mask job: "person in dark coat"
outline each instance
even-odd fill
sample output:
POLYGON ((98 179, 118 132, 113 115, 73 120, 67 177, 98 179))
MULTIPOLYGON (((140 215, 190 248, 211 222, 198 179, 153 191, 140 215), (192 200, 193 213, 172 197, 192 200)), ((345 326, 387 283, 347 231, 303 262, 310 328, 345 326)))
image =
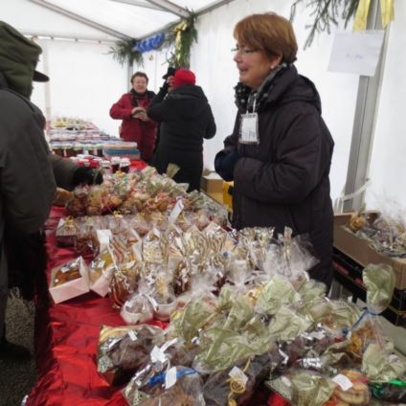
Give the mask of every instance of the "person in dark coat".
MULTIPOLYGON (((174 76, 176 72, 177 69, 173 67, 168 67, 167 71, 162 77, 165 81, 165 87, 167 87, 167 91, 168 93, 172 91, 173 89, 173 84, 174 76)), ((154 152, 155 155, 159 142, 160 138, 160 127, 158 124, 157 131, 156 142, 154 152)))
MULTIPOLYGON (((56 190, 56 186, 51 164, 48 159, 49 151, 43 132, 42 123, 36 109, 28 99, 31 94, 33 79, 43 79, 47 77, 35 70, 41 48, 27 39, 7 23, 0 21, 0 176, 0 358, 27 359, 30 355, 27 349, 6 340, 5 317, 8 293, 8 260, 5 247, 8 236, 7 227, 11 222, 14 229, 22 230, 26 233, 36 233, 47 219, 56 190)), ((24 255, 20 251, 17 255, 24 255)))
POLYGON ((238 110, 233 133, 224 140, 224 149, 215 156, 215 167, 218 174, 228 181, 234 181, 232 225, 237 229, 256 226, 275 227, 277 233, 282 233, 286 225, 290 227, 295 235, 308 235, 315 250, 313 254, 320 262, 309 271, 311 277, 323 282, 330 288, 332 277, 333 212, 330 194, 329 174, 334 144, 331 134, 321 116, 321 101, 315 86, 308 78, 299 75, 293 63, 296 59, 297 45, 291 22, 273 13, 250 15, 236 24, 234 32, 237 44, 234 58, 241 79, 235 90, 238 110))
POLYGON ((201 87, 195 84, 195 76, 192 71, 185 69, 178 69, 174 75, 173 84, 173 90, 168 93, 168 85, 167 80, 148 108, 147 113, 150 118, 160 123, 160 140, 155 154, 151 163, 160 174, 165 173, 169 163, 175 164, 180 168, 174 177, 175 182, 189 184, 188 191, 200 190, 200 184, 203 168, 203 145, 204 139, 210 139, 214 137, 216 130, 215 122, 210 105, 201 87))
POLYGON ((114 119, 118 119, 123 120, 120 129, 120 137, 125 141, 136 142, 141 155, 141 159, 148 163, 152 157, 156 142, 156 138, 157 126, 155 122, 151 120, 145 112, 152 99, 155 97, 155 93, 147 89, 149 78, 144 72, 135 72, 131 78, 132 89, 127 93, 123 94, 119 100, 113 104, 110 110, 110 116, 114 119))
POLYGON ((47 82, 49 77, 35 70, 42 48, 28 39, 7 23, 0 21, 0 202, 0 359, 24 360, 30 358, 31 354, 26 348, 8 341, 6 337, 5 314, 10 285, 18 287, 24 298, 32 300, 34 286, 39 284, 39 279, 43 280, 43 293, 48 294, 45 271, 46 263, 45 240, 41 228, 48 217, 56 192, 56 186, 72 189, 78 184, 102 183, 103 176, 89 168, 83 168, 50 152, 44 134, 45 118, 39 108, 29 100, 31 95, 34 81, 47 82))

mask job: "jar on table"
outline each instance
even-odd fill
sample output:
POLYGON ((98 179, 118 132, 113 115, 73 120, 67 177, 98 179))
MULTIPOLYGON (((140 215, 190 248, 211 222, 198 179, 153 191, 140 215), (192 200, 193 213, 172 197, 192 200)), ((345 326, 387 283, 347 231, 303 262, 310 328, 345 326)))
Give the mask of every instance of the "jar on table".
POLYGON ((125 173, 129 173, 130 165, 130 159, 125 157, 120 159, 120 171, 124 172, 125 173))
POLYGON ((112 173, 116 173, 120 168, 120 157, 112 157, 111 160, 111 169, 112 173))

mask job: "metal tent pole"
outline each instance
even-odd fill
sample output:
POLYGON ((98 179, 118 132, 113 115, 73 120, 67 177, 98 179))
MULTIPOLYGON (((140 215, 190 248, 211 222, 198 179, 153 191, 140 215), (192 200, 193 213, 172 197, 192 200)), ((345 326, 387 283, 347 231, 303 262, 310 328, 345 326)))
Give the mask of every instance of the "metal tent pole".
MULTIPOLYGON (((351 146, 344 195, 350 195, 359 190, 364 186, 368 179, 368 172, 373 143, 373 138, 376 120, 376 113, 379 100, 379 92, 380 92, 387 45, 387 31, 382 49, 376 72, 374 77, 361 76, 359 80, 359 85, 355 112, 351 146)), ((377 30, 382 29, 379 0, 372 0, 368 17, 367 26, 367 30, 377 30)), ((363 191, 344 201, 343 208, 344 211, 358 210, 364 205, 365 191, 363 191)))

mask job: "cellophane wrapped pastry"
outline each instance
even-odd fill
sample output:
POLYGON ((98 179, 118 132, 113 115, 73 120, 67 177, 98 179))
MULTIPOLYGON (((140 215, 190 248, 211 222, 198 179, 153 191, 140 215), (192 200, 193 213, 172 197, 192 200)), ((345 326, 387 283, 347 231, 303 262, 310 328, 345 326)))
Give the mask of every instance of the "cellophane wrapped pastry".
POLYGON ((199 335, 200 345, 200 350, 195 359, 193 365, 194 368, 203 373, 213 372, 222 370, 234 365, 238 362, 263 353, 271 349, 273 345, 273 341, 270 337, 266 326, 254 312, 253 307, 248 298, 241 295, 237 296, 233 291, 226 286, 224 286, 221 291, 216 311, 206 321, 204 327, 199 335))
POLYGON ((259 386, 268 376, 270 371, 271 359, 269 353, 265 353, 238 363, 233 366, 222 371, 212 373, 207 378, 203 388, 204 398, 206 402, 206 406, 214 406, 233 405, 250 404, 245 402, 249 401, 259 386))
POLYGON ((331 397, 336 386, 328 377, 316 372, 306 371, 299 369, 292 369, 285 374, 274 379, 267 381, 267 385, 276 392, 281 394, 290 404, 300 406, 325 406, 331 397))
POLYGON ((78 227, 73 218, 74 217, 68 217, 60 219, 55 232, 57 245, 60 247, 74 247, 78 231, 78 227))
POLYGON ((391 266, 384 264, 370 264, 363 269, 363 281, 367 290, 367 306, 369 311, 374 314, 380 314, 388 307, 392 299, 396 281, 396 276, 391 266))
POLYGON ((89 292, 89 280, 88 269, 83 257, 79 256, 73 260, 67 262, 52 269, 50 277, 49 290, 52 297, 55 303, 59 303, 89 292))
POLYGON ((87 268, 85 263, 82 257, 77 258, 59 266, 53 269, 51 273, 51 277, 50 286, 55 287, 60 286, 68 282, 81 278, 85 274, 87 274, 87 268))
POLYGON ((178 365, 153 376, 145 386, 140 389, 133 386, 128 385, 123 392, 127 401, 130 406, 206 406, 203 396, 202 389, 202 379, 198 373, 192 369, 181 365, 178 365))
POLYGON ((76 253, 85 257, 91 257, 96 256, 100 248, 99 243, 97 236, 96 230, 93 225, 93 219, 89 217, 84 217, 79 221, 77 221, 78 229, 74 247, 76 253))
POLYGON ((114 273, 116 269, 116 263, 111 249, 107 247, 97 255, 95 259, 90 262, 89 269, 89 277, 90 289, 97 293, 101 296, 106 296, 109 291, 109 287, 114 273))
POLYGON ((148 280, 142 279, 139 284, 137 291, 130 296, 126 301, 121 308, 120 313, 121 316, 126 323, 134 325, 136 324, 143 323, 149 320, 152 320, 154 315, 154 307, 152 302, 150 298, 153 287, 146 281, 148 280))
POLYGON ((97 369, 106 381, 113 385, 116 385, 128 382, 135 373, 146 366, 150 360, 150 354, 154 346, 161 345, 164 341, 164 333, 159 327, 142 324, 137 326, 116 327, 102 326, 100 331, 97 358, 97 369))
POLYGON ((331 401, 329 403, 333 405, 335 404, 339 405, 341 401, 349 405, 352 406, 358 405, 363 406, 369 405, 371 400, 370 391, 368 385, 368 378, 361 372, 355 369, 350 369, 346 370, 341 370, 339 374, 332 378, 332 380, 336 385, 331 401))
POLYGON ((279 275, 274 275, 260 290, 255 305, 255 309, 259 314, 268 315, 273 315, 284 305, 293 303, 299 301, 300 295, 295 290, 293 286, 287 278, 279 275))

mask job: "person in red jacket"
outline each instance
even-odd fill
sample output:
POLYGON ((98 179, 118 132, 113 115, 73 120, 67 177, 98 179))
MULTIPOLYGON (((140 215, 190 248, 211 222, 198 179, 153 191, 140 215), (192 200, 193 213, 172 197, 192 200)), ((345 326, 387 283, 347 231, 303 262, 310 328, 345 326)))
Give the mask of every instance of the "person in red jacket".
POLYGON ((142 72, 137 72, 132 75, 131 79, 132 89, 121 97, 117 102, 113 104, 110 110, 110 116, 114 119, 118 119, 122 120, 122 124, 120 128, 120 137, 125 141, 136 142, 141 155, 141 159, 148 163, 152 156, 155 147, 156 139, 157 126, 155 122, 149 119, 146 113, 147 108, 154 97, 155 93, 151 91, 147 90, 148 82, 148 76, 142 72))

